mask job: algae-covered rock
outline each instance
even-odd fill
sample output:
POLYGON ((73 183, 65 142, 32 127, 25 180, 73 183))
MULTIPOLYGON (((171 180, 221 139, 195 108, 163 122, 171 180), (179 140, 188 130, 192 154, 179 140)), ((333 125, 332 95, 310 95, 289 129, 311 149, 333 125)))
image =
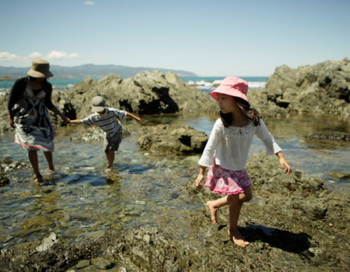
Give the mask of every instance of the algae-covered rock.
POLYGON ((138 140, 139 147, 143 150, 147 150, 155 152, 164 153, 173 153, 192 154, 201 153, 204 149, 205 146, 208 139, 208 136, 203 132, 198 131, 188 126, 182 125, 158 125, 156 126, 152 126, 142 127, 140 133, 138 140))

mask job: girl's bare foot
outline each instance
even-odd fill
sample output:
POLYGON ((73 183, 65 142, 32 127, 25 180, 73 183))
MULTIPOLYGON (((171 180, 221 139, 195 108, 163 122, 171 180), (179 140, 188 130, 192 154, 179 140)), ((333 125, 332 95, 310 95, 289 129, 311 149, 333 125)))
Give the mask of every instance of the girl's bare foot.
POLYGON ((233 243, 237 245, 238 246, 243 247, 247 247, 245 246, 249 245, 249 242, 245 240, 241 233, 236 229, 237 230, 232 230, 228 229, 228 233, 233 243))
POLYGON ((211 217, 211 221, 212 219, 213 224, 217 225, 218 224, 217 219, 217 212, 218 208, 215 207, 213 203, 215 201, 208 201, 206 204, 210 211, 211 217))

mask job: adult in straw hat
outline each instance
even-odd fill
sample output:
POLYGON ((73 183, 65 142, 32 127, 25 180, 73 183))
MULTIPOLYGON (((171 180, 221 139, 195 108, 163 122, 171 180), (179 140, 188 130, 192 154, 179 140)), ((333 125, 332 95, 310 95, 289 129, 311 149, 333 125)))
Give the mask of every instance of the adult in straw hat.
POLYGON ((47 109, 60 116, 64 123, 69 124, 69 119, 53 105, 51 98, 52 92, 52 86, 46 79, 53 76, 50 70, 50 65, 46 60, 40 59, 36 59, 32 61, 32 66, 27 73, 28 76, 18 79, 12 87, 8 101, 9 119, 9 123, 11 127, 15 128, 15 142, 21 145, 24 149, 28 150, 28 156, 33 169, 34 174, 33 179, 36 184, 43 184, 43 179, 39 169, 37 150, 43 150, 49 167, 47 171, 50 175, 55 170, 53 162, 54 141, 55 129, 51 123, 47 109))

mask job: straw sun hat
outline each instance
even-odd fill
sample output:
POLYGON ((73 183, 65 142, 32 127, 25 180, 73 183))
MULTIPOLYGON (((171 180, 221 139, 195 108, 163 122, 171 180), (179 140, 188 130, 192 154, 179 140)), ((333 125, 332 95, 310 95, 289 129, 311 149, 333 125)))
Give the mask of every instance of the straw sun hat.
POLYGON ((50 71, 50 66, 48 61, 41 59, 36 59, 32 61, 32 65, 31 69, 27 72, 28 75, 35 78, 44 78, 53 77, 53 75, 50 71))

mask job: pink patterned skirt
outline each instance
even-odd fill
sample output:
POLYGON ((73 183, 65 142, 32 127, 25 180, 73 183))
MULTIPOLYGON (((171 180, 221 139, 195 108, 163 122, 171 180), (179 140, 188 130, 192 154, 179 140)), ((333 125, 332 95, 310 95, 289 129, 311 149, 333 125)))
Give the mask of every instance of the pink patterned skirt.
POLYGON ((209 188, 212 192, 216 193, 225 194, 238 194, 242 193, 252 185, 249 177, 245 169, 236 171, 228 170, 223 168, 218 165, 214 165, 213 167, 209 167, 209 169, 206 180, 205 186, 209 188))

